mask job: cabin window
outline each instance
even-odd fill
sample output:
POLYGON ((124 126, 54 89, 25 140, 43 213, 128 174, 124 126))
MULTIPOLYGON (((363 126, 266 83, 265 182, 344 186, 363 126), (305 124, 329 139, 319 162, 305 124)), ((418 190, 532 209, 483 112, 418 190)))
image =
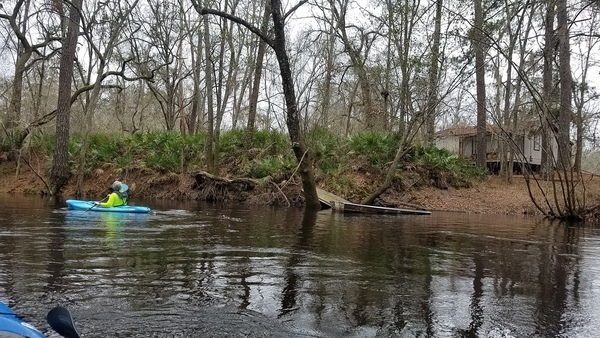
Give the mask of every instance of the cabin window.
POLYGON ((539 151, 540 149, 541 138, 539 134, 534 136, 534 146, 533 144, 534 151, 539 151))

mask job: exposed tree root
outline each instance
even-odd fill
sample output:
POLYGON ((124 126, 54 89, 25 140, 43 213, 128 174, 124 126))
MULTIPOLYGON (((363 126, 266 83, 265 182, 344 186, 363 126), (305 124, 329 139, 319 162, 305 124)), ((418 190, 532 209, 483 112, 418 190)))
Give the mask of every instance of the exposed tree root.
POLYGON ((247 178, 238 178, 230 179, 216 176, 204 171, 194 174, 195 182, 193 189, 195 189, 194 199, 199 200, 226 202, 234 201, 240 203, 286 206, 299 205, 304 204, 304 199, 300 193, 300 187, 285 181, 280 184, 273 182, 269 176, 262 180, 258 180, 247 178))

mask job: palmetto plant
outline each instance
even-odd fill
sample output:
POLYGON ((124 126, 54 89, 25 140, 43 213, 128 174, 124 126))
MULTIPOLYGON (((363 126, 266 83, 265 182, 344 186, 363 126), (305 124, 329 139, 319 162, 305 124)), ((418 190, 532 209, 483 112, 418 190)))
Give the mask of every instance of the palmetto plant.
POLYGON ((427 172, 429 176, 434 176, 438 178, 443 178, 444 182, 452 186, 458 187, 468 185, 468 181, 486 176, 486 170, 470 163, 461 158, 456 154, 448 150, 439 148, 432 146, 427 147, 419 147, 415 148, 414 157, 413 161, 427 172))

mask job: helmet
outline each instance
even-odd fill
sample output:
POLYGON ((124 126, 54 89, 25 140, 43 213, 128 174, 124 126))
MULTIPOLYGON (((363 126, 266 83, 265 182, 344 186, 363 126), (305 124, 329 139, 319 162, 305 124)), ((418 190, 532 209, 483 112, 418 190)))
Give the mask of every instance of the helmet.
POLYGON ((119 180, 113 182, 112 187, 114 191, 120 191, 122 186, 122 184, 119 180))

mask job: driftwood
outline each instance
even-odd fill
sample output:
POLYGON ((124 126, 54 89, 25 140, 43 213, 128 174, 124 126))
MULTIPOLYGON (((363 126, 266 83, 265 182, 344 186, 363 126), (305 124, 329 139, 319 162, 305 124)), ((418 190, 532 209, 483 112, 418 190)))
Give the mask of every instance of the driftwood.
POLYGON ((254 189, 259 183, 258 181, 253 179, 247 178, 239 178, 229 179, 222 177, 216 176, 204 171, 202 171, 195 175, 196 183, 200 186, 209 182, 216 184, 232 187, 235 190, 241 191, 243 190, 245 191, 254 189))

